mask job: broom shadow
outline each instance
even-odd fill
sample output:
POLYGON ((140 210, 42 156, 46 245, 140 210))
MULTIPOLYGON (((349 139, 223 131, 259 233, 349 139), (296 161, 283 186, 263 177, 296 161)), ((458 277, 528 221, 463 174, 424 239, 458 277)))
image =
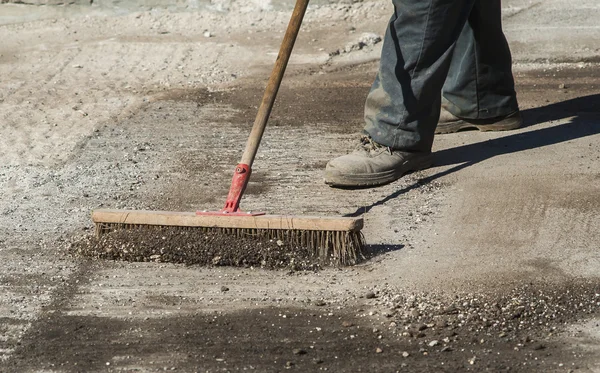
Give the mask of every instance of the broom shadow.
POLYGON ((366 244, 364 250, 363 254, 367 260, 387 253, 401 250, 406 246, 402 244, 366 244))
POLYGON ((529 127, 541 123, 573 117, 566 124, 520 133, 509 134, 503 137, 443 150, 435 152, 434 166, 442 166, 457 165, 446 170, 420 179, 413 184, 399 190, 367 206, 358 207, 354 212, 343 215, 349 217, 357 217, 368 212, 373 208, 383 204, 421 186, 455 172, 497 156, 543 147, 598 134, 600 133, 600 94, 594 94, 564 101, 537 108, 523 110, 524 127, 529 127))

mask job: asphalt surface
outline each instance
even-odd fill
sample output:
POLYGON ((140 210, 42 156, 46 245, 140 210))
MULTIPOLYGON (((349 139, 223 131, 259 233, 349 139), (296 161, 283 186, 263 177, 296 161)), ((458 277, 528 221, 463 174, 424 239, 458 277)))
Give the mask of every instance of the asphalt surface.
POLYGON ((256 169, 243 203, 244 208, 286 214, 363 215, 370 259, 357 267, 308 271, 172 264, 163 262, 132 263, 79 256, 71 243, 91 234, 90 210, 96 207, 183 210, 219 208, 225 196, 289 14, 289 3, 272 7, 268 1, 182 3, 167 11, 150 3, 115 7, 107 3, 55 7, 0 4, 0 212, 0 371, 5 372, 285 370, 312 371, 510 371, 600 372, 600 336, 598 327, 600 192, 600 60, 600 5, 591 0, 503 1, 504 27, 512 49, 519 99, 526 126, 507 133, 464 132, 435 138, 436 165, 381 188, 355 191, 333 190, 322 183, 322 173, 326 160, 351 150, 361 126, 362 106, 377 66, 380 43, 358 47, 365 33, 381 34, 391 11, 387 0, 332 4, 324 2, 311 6, 256 162, 256 169))

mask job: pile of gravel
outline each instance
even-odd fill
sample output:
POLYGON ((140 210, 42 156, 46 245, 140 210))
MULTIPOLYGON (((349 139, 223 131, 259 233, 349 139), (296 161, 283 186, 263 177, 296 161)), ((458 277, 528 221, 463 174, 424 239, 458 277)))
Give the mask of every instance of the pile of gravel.
POLYGON ((287 244, 282 241, 251 237, 241 237, 210 231, 172 229, 167 228, 158 230, 122 230, 106 233, 99 238, 92 236, 87 236, 75 239, 69 246, 69 253, 99 259, 128 261, 135 262, 162 262, 177 263, 189 265, 255 267, 271 269, 310 270, 319 268, 318 260, 312 257, 307 249, 287 244))
POLYGON ((404 365, 409 367, 432 363, 444 363, 444 372, 469 367, 476 371, 484 365, 491 370, 530 371, 550 366, 562 367, 561 361, 573 360, 572 354, 561 345, 555 337, 564 332, 566 326, 592 319, 596 319, 600 313, 600 285, 598 280, 573 279, 561 284, 544 283, 521 285, 506 289, 481 293, 456 293, 450 294, 441 292, 417 293, 411 295, 399 294, 394 288, 368 292, 365 296, 371 304, 377 305, 382 317, 387 320, 388 329, 405 348, 400 352, 405 358, 404 365))

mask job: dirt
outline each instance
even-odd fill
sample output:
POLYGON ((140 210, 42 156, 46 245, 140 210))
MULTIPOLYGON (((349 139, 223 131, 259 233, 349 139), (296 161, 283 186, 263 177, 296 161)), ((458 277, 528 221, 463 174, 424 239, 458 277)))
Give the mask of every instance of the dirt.
MULTIPOLYGON (((542 2, 503 1, 507 33, 514 52, 518 96, 527 126, 507 133, 464 132, 435 138, 435 166, 379 188, 353 191, 332 189, 323 184, 321 174, 326 161, 352 149, 361 128, 363 103, 375 73, 380 43, 357 48, 364 33, 381 34, 392 10, 388 1, 367 1, 311 6, 260 150, 242 208, 284 214, 364 216, 367 248, 373 256, 356 266, 303 271, 255 266, 190 265, 151 261, 132 262, 62 255, 72 236, 91 237, 90 211, 98 207, 195 211, 221 208, 289 15, 289 5, 269 7, 266 1, 213 1, 214 7, 113 11, 61 8, 53 12, 11 4, 2 5, 0 60, 0 251, 0 372, 151 371, 243 371, 439 371, 596 372, 600 367, 600 335, 598 310, 600 175, 599 107, 600 67, 591 56, 597 54, 596 5, 586 0, 575 5, 561 1, 542 2), (545 19, 557 19, 563 4, 577 21, 554 28, 539 25, 545 19), (16 8, 27 16, 12 15, 16 8)), ((274 252, 273 267, 290 260, 268 241, 274 252)), ((199 251, 204 262, 216 258, 199 251)), ((163 255, 150 249, 141 256, 163 255)))
MULTIPOLYGON (((333 371, 428 372, 433 370, 441 372, 473 371, 550 372, 577 371, 587 355, 573 351, 555 338, 564 324, 598 315, 600 300, 598 283, 575 281, 555 288, 533 283, 502 294, 458 294, 449 298, 447 294, 424 294, 401 296, 395 293, 384 291, 367 295, 360 305, 342 309, 333 307, 325 300, 303 308, 264 308, 236 311, 194 312, 188 315, 146 318, 141 319, 135 315, 118 319, 102 317, 69 315, 62 312, 49 312, 33 325, 5 367, 11 371, 30 371, 38 369, 59 370, 63 372, 137 370, 144 366, 143 371, 196 371, 251 370, 274 372, 290 369, 301 371, 333 371), (383 312, 372 311, 376 304, 388 307, 383 312)), ((158 298, 157 304, 169 307, 189 304, 190 300, 183 296, 158 298)), ((221 292, 229 291, 228 287, 222 287, 221 292)))
MULTIPOLYGON (((151 266, 167 266, 176 272, 166 289, 158 291, 151 280, 164 274, 165 267, 144 267, 138 275, 131 265, 114 267, 103 260, 83 267, 82 272, 58 281, 52 297, 66 297, 65 303, 48 305, 28 328, 8 317, 3 323, 7 335, 19 333, 18 343, 4 364, 5 371, 58 370, 63 372, 141 370, 212 371, 254 369, 260 371, 358 371, 513 371, 522 372, 578 370, 593 360, 594 352, 574 349, 565 340, 566 326, 597 317, 597 283, 537 282, 531 286, 511 288, 523 275, 507 275, 485 284, 486 289, 469 294, 455 290, 442 294, 425 282, 416 293, 382 284, 395 282, 384 272, 398 254, 415 252, 420 234, 439 213, 440 197, 453 183, 436 181, 436 174, 416 173, 394 185, 370 191, 347 191, 347 195, 317 185, 316 177, 332 149, 317 147, 296 147, 291 155, 284 151, 296 137, 310 144, 325 134, 336 141, 336 152, 344 152, 359 129, 358 115, 374 64, 330 73, 328 79, 291 75, 292 86, 284 89, 274 113, 275 124, 265 138, 263 165, 252 181, 244 203, 252 209, 266 207, 268 211, 357 214, 368 213, 367 235, 370 239, 368 249, 377 253, 364 267, 336 274, 324 273, 317 301, 303 289, 288 295, 288 285, 271 285, 297 282, 277 270, 255 288, 239 293, 237 282, 216 286, 211 298, 196 298, 197 287, 208 289, 210 285, 196 282, 205 276, 200 268, 191 265, 192 279, 181 289, 181 267, 163 263, 167 261, 215 265, 214 258, 220 255, 219 264, 225 264, 231 249, 225 241, 211 247, 211 253, 199 251, 192 261, 174 255, 164 260, 157 245, 143 246, 142 261, 151 266), (377 238, 377 212, 394 216, 401 209, 412 213, 397 217, 389 232, 403 239, 377 238), (373 288, 375 296, 367 302, 364 290, 356 284, 344 285, 349 274, 364 278, 376 278, 373 288), (125 286, 145 295, 129 309, 127 295, 117 295, 125 286), (101 285, 108 294, 85 300, 97 291, 84 285, 88 281, 101 285), (256 296, 266 289, 286 288, 284 295, 256 296), (307 97, 317 103, 306 108, 296 103, 307 97), (78 304, 91 304, 99 313, 80 310, 78 304), (340 199, 349 201, 343 204, 357 207, 339 211, 340 199), (340 120, 333 122, 328 111, 338 111, 340 120), (243 302, 233 308, 229 294, 243 302), (134 282, 127 285, 120 283, 123 274, 134 282), (117 277, 113 286, 104 277, 117 277), (112 304, 115 311, 100 311, 112 304), (213 311, 206 311, 207 304, 215 304, 213 311), (307 354, 293 354, 299 348, 307 354), (139 282, 150 282, 141 288, 139 282)), ((245 140, 239 129, 248 127, 252 120, 255 100, 261 93, 259 82, 253 81, 219 91, 194 90, 178 91, 150 102, 121 122, 118 129, 103 127, 83 144, 76 178, 62 175, 61 182, 79 179, 89 171, 92 183, 77 191, 88 206, 172 209, 218 208, 225 196, 233 167, 240 152, 230 151, 245 140), (213 136, 194 137, 208 110, 211 125, 219 129, 213 136), (94 168, 113 173, 116 183, 107 185, 94 168), (170 127, 155 126, 149 134, 148 124, 166 122, 170 127), (168 154, 160 161, 149 161, 161 154, 168 154)), ((540 82, 537 73, 519 73, 521 95, 528 126, 544 120, 597 114, 596 100, 577 91, 559 89, 556 82, 578 78, 567 72, 548 83, 541 98, 537 87, 528 86, 528 81, 540 82)), ((264 247, 241 243, 251 251, 242 267, 289 268, 290 258, 270 241, 267 246, 275 255, 264 262, 264 247)), ((467 152, 477 154, 481 162, 497 154, 508 154, 516 147, 535 147, 520 134, 515 140, 489 140, 467 152)), ((537 137, 537 143, 566 141, 597 133, 583 123, 569 131, 537 137)), ((2 283, 29 289, 30 282, 45 283, 44 277, 5 277, 2 283)), ((123 256, 121 249, 108 253, 91 244, 87 255, 110 259, 123 256)), ((442 150, 438 163, 451 165, 464 159, 442 150)), ((531 262, 543 276, 555 276, 552 264, 531 262)), ((425 278, 426 253, 422 252, 413 268, 425 278)), ((594 192, 576 198, 584 209, 593 206, 594 192)), ((51 243, 42 245, 42 251, 53 257, 55 246, 51 243)), ((168 237, 168 241, 189 244, 190 239, 168 237)), ((62 259, 65 270, 79 259, 62 259)), ((556 204, 572 206, 574 202, 565 197, 556 204)), ((260 273, 252 273, 247 282, 266 276, 260 273)), ((108 242, 123 243, 123 237, 114 236, 108 242)), ((213 285, 217 274, 206 274, 213 285)), ((149 242, 162 242, 162 235, 149 242)))
POLYGON ((294 270, 307 270, 316 269, 327 260, 320 260, 307 247, 276 239, 270 239, 266 236, 262 237, 244 237, 244 233, 222 232, 214 229, 198 230, 188 230, 163 228, 159 230, 151 229, 119 230, 106 233, 99 238, 87 236, 74 241, 68 251, 71 254, 100 259, 140 262, 175 263, 191 265, 254 267, 274 269, 279 268, 294 270))

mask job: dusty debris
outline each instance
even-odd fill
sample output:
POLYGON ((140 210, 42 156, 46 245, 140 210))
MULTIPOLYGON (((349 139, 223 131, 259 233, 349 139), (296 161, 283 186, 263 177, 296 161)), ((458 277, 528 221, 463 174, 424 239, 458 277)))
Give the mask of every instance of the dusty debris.
POLYGON ((434 347, 439 345, 439 341, 437 340, 432 340, 432 341, 428 343, 429 348, 430 347, 434 347))
POLYGON ((367 47, 371 47, 381 42, 382 38, 378 35, 374 33, 363 33, 358 39, 354 41, 349 43, 344 47, 330 53, 330 57, 342 54, 361 50, 367 47))
MULTIPOLYGON (((218 188, 230 181, 229 166, 224 177, 220 168, 238 160, 228 152, 220 152, 218 157, 201 158, 197 149, 204 149, 209 155, 216 149, 235 149, 241 142, 237 133, 247 120, 242 121, 239 117, 253 111, 259 100, 249 95, 245 102, 242 98, 249 92, 260 91, 257 85, 251 85, 249 90, 240 90, 237 97, 221 98, 214 94, 191 105, 181 98, 171 99, 138 109, 132 109, 138 101, 155 100, 157 92, 163 90, 170 95, 180 87, 213 87, 238 76, 247 77, 248 60, 256 57, 256 68, 267 64, 261 56, 266 54, 260 49, 252 47, 264 39, 251 40, 249 45, 238 40, 219 45, 219 39, 225 38, 230 27, 226 22, 228 14, 220 15, 213 19, 192 17, 145 12, 134 17, 81 17, 85 24, 77 20, 60 20, 28 23, 24 33, 21 25, 4 27, 3 31, 8 37, 2 51, 3 82, 7 87, 0 95, 0 102, 4 102, 2 116, 7 125, 1 130, 3 161, 0 177, 6 196, 1 202, 2 224, 6 234, 2 238, 3 265, 2 284, 10 283, 5 270, 11 267, 24 278, 3 292, 2 305, 10 314, 4 326, 11 327, 32 322, 32 329, 24 334, 19 328, 3 330, 3 337, 8 334, 9 338, 3 342, 6 351, 16 347, 17 361, 32 361, 29 369, 53 369, 102 370, 91 361, 104 365, 108 350, 93 348, 99 344, 117 347, 119 354, 137 356, 142 369, 149 369, 145 354, 140 354, 139 347, 125 346, 123 338, 129 336, 117 333, 126 331, 133 326, 151 337, 145 340, 160 341, 164 352, 164 345, 180 348, 193 356, 200 348, 211 348, 180 337, 198 327, 198 319, 172 318, 162 320, 144 315, 138 320, 125 320, 122 326, 120 321, 127 317, 127 305, 117 304, 117 298, 122 298, 122 293, 107 300, 116 302, 109 306, 118 311, 120 318, 110 319, 106 329, 96 328, 103 325, 93 323, 102 321, 92 317, 85 319, 85 327, 74 333, 70 328, 76 318, 64 318, 64 324, 57 323, 64 312, 53 313, 52 305, 60 304, 61 297, 67 298, 69 294, 60 291, 61 284, 70 284, 77 281, 92 281, 89 287, 81 287, 73 290, 89 291, 92 300, 99 295, 106 296, 106 292, 95 291, 94 273, 85 272, 80 276, 71 276, 69 271, 58 270, 61 265, 76 269, 80 261, 61 258, 48 248, 42 252, 30 242, 37 242, 40 236, 56 236, 53 232, 67 233, 80 228, 82 222, 88 222, 89 209, 101 203, 116 207, 135 204, 152 207, 159 203, 162 208, 207 206, 220 199, 218 188), (70 110, 72 95, 80 91, 92 100, 84 107, 88 116, 70 110), (145 35, 156 22, 163 22, 155 30, 173 30, 159 32, 165 35, 158 42, 167 48, 157 48, 157 42, 142 42, 157 35, 145 35), (147 179, 155 175, 157 182, 128 185, 136 179, 136 175, 147 175, 147 179), (77 31, 79 54, 74 54, 72 34, 64 39, 63 29, 67 32, 77 31), (132 147, 149 139, 157 143, 145 150, 132 151, 132 147), (200 42, 201 53, 187 52, 191 40, 200 42), (77 368, 58 367, 67 360, 80 362, 77 368), (84 201, 77 197, 82 187, 88 188, 89 197, 84 201), (204 27, 208 27, 219 37, 203 38, 204 27), (199 67, 193 73, 179 67, 184 64, 199 67), (197 182, 208 177, 214 178, 209 186, 197 182), (99 126, 101 132, 89 138, 93 126, 99 126), (12 53, 21 49, 9 43, 29 46, 21 53, 12 53), (218 126, 213 127, 207 116, 217 118, 218 126), (38 319, 40 315, 52 317, 51 323, 38 319), (220 115, 214 116, 213 104, 218 104, 220 115), (47 312, 39 312, 41 305, 45 307, 49 304, 46 300, 51 302, 47 312), (53 353, 52 347, 62 350, 65 355, 53 353), (22 348, 21 346, 40 346, 37 350, 22 348), (71 68, 71 63, 81 63, 80 67, 71 68), (99 40, 110 40, 109 47, 99 40), (22 194, 27 194, 27 199, 19 199, 22 194), (41 35, 40 41, 31 41, 41 35), (212 127, 201 128, 206 123, 212 127), (182 152, 189 149, 191 155, 182 152), (120 336, 116 340, 105 339, 120 336), (130 154, 124 159, 123 152, 130 154), (18 228, 13 232, 13 223, 18 228), (64 62, 56 64, 47 61, 64 62), (197 136, 198 132, 207 136, 197 136), (92 347, 85 351, 84 346, 92 347), (26 239, 27 244, 19 242, 26 239), (189 22, 197 19, 201 22, 189 22)), ((524 298, 515 297, 516 301, 528 307, 517 317, 507 321, 507 326, 513 328, 523 324, 526 330, 517 329, 502 331, 504 310, 510 302, 499 301, 496 311, 480 297, 478 306, 469 304, 478 297, 462 294, 453 311, 446 314, 436 311, 436 297, 417 295, 417 305, 412 305, 423 312, 416 312, 417 320, 406 320, 406 307, 401 307, 395 316, 393 325, 386 319, 384 324, 377 324, 387 332, 388 327, 399 332, 398 347, 383 347, 388 351, 410 351, 410 357, 396 367, 404 371, 427 371, 424 366, 439 358, 448 365, 447 371, 459 371, 465 367, 469 358, 477 355, 476 369, 504 370, 519 371, 552 371, 551 361, 565 363, 564 370, 570 369, 570 359, 558 360, 557 347, 545 339, 550 334, 557 335, 558 331, 553 328, 587 315, 589 309, 584 297, 572 298, 575 302, 557 301, 561 307, 579 307, 571 313, 564 312, 553 305, 547 308, 534 293, 531 299, 542 317, 534 319, 524 298), (423 341, 402 333, 407 322, 411 324, 422 322, 429 324, 435 319, 435 326, 427 329, 428 338, 423 341), (528 368, 520 366, 529 355, 545 358, 546 366, 528 368), (422 352, 417 345, 421 346, 434 338, 441 344, 422 352), (533 345, 543 338, 546 350, 536 350, 533 345), (545 329, 526 329, 541 321, 545 323, 545 329), (499 351, 506 357, 505 361, 493 362, 499 351), (522 333, 531 334, 530 338, 522 339, 522 333), (519 352, 512 349, 522 343, 519 352), (479 350, 475 355, 468 352, 473 349, 479 350), (500 341, 496 337, 500 334, 504 336, 500 341), (483 343, 481 335, 487 335, 483 343), (463 306, 465 297, 468 304, 463 306), (443 357, 437 354, 444 351, 443 357)), ((343 71, 344 78, 331 78, 330 82, 339 83, 343 88, 322 88, 313 81, 298 89, 284 90, 279 112, 273 112, 282 124, 271 133, 274 138, 282 138, 285 146, 275 140, 269 144, 272 153, 266 152, 265 162, 275 158, 281 162, 271 171, 283 174, 282 183, 294 183, 298 180, 310 180, 323 168, 333 149, 341 152, 346 145, 347 134, 361 127, 362 104, 374 71, 367 65, 369 72, 357 76, 352 69, 343 71), (302 150, 305 139, 321 139, 325 132, 327 147, 318 141, 302 150), (315 105, 302 105, 302 97, 314 98, 315 105), (285 154, 290 147, 296 147, 290 159, 278 155, 285 154)), ((597 92, 597 66, 572 75, 572 72, 562 73, 553 78, 540 78, 529 73, 519 76, 519 92, 524 108, 535 108, 527 113, 529 118, 551 116, 554 111, 575 116, 581 110, 589 118, 595 118, 597 110, 574 101, 565 108, 561 105, 545 107, 558 101, 588 95, 592 102, 597 92), (557 88, 562 79, 578 89, 557 88)), ((443 187, 444 176, 436 181, 420 183, 415 189, 385 203, 386 208, 391 208, 389 215, 398 218, 394 223, 395 233, 384 236, 402 243, 408 251, 408 256, 435 249, 420 244, 421 235, 431 229, 427 225, 432 224, 436 230, 444 226, 445 219, 436 219, 435 214, 439 206, 421 204, 422 199, 435 194, 441 196, 438 202, 457 202, 445 199, 448 194, 443 187)), ((383 189, 379 198, 376 191, 372 198, 365 194, 346 194, 334 203, 327 195, 317 197, 315 185, 295 190, 300 197, 289 205, 293 208, 308 203, 307 211, 334 211, 337 205, 370 204, 413 183, 415 178, 410 176, 405 180, 383 189)), ((578 158, 576 162, 567 157, 562 165, 574 173, 569 175, 582 188, 593 183, 594 178, 577 168, 579 162, 589 168, 593 163, 585 162, 598 154, 596 137, 589 136, 590 151, 583 152, 584 139, 570 142, 568 146, 578 158)), ((547 218, 564 227, 563 222, 574 220, 580 225, 594 220, 579 220, 586 214, 575 201, 585 195, 593 196, 588 186, 579 193, 568 193, 561 203, 562 221, 553 215, 547 218), (573 216, 565 213, 572 210, 573 216)), ((587 251, 574 249, 587 245, 594 248, 593 230, 586 233, 575 230, 573 234, 557 239, 555 248, 567 248, 571 258, 586 258, 587 251), (589 243, 576 239, 576 234, 588 237, 589 243)), ((240 27, 235 30, 245 39, 250 22, 258 22, 254 29, 275 29, 281 19, 270 15, 250 12, 239 19, 240 27)), ((501 254, 508 264, 497 267, 489 263, 500 263, 493 254, 480 263, 483 270, 493 269, 502 272, 516 264, 525 264, 526 256, 516 249, 516 256, 501 254)), ((358 2, 348 1, 354 7, 361 7, 361 12, 350 17, 376 23, 383 26, 389 15, 385 12, 386 19, 371 19, 379 10, 370 8, 371 5, 383 6, 382 2, 362 1, 358 2)), ((330 329, 340 328, 336 310, 336 318, 329 323, 318 324, 325 328, 316 334, 314 327, 303 336, 295 330, 294 335, 304 339, 302 346, 307 346, 318 336, 325 335, 327 339, 336 340, 331 334, 325 334, 330 329)), ((326 297, 326 301, 316 304, 333 308, 342 304, 342 297, 329 289, 318 295, 298 292, 299 299, 326 297)), ((251 184, 254 201, 264 202, 267 188, 279 188, 267 174, 262 178, 268 181, 251 184)), ((325 350, 323 368, 337 363, 332 353, 351 351, 350 358, 355 358, 354 346, 340 338, 344 348, 333 350, 331 346, 325 350)), ((213 346, 207 368, 215 370, 226 365, 233 366, 231 359, 213 358, 225 350, 222 345, 213 346)), ((582 115, 573 119, 564 133, 578 133, 577 128, 586 128, 586 135, 594 135, 592 122, 585 122, 582 115)), ((546 171, 558 171, 554 179, 543 180, 544 184, 557 183, 570 191, 576 191, 565 178, 565 173, 552 167, 546 171)), ((473 251, 465 251, 463 266, 469 271, 479 267, 480 256, 473 251)), ((98 266, 112 275, 113 267, 126 268, 118 271, 120 276, 138 265, 99 262, 98 266)), ((72 303, 85 312, 96 313, 97 302, 85 303, 79 295, 72 303)), ((357 328, 344 331, 352 343, 362 343, 368 339, 357 328)), ((288 207, 279 196, 279 190, 268 193, 271 207, 288 207)), ((326 27, 325 18, 318 17, 306 25, 313 27, 313 36, 318 32, 326 36, 329 28, 316 29, 316 21, 326 27)), ((319 42, 327 51, 346 46, 346 39, 329 45, 319 35, 319 42)), ((573 268, 575 273, 582 268, 564 255, 559 255, 563 268, 573 268)), ((363 345, 365 353, 379 361, 386 361, 373 353, 377 344, 370 341, 363 345)), ((528 220, 528 216, 519 216, 532 225, 523 227, 524 231, 534 226, 543 231, 547 226, 539 225, 539 220, 528 220)), ((149 275, 161 272, 162 255, 159 251, 153 259, 161 261, 147 266, 157 269, 149 275)), ((218 0, 211 2, 217 5, 239 7, 248 1, 235 2, 218 0)), ((547 211, 555 211, 556 206, 547 205, 548 195, 542 194, 539 199, 547 211)), ((256 365, 262 362, 252 354, 247 354, 242 361, 256 365)), ((210 265, 220 266, 226 258, 219 254, 212 257, 210 265)), ((221 325, 205 335, 213 337, 229 330, 221 325)), ((367 46, 355 52, 355 43, 350 43, 350 52, 358 56, 371 49, 367 46)), ((283 278, 277 280, 278 284, 283 283, 292 288, 299 282, 291 281, 282 273, 283 278)), ((251 326, 258 315, 252 314, 248 322, 240 321, 231 325, 251 326)), ((537 121, 532 133, 541 135, 548 132, 537 121)), ((368 304, 392 301, 384 294, 378 293, 378 297, 368 304)), ((348 288, 362 296, 364 288, 349 283, 348 288)), ((457 177, 456 187, 474 186, 462 183, 468 174, 457 177)), ((526 205, 520 212, 533 211, 537 213, 539 205, 526 205)), ((111 369, 125 368, 124 362, 111 361, 111 369)), ((375 266, 372 272, 365 273, 371 280, 378 275, 379 267, 375 266)), ((483 195, 466 187, 469 195, 476 200, 483 195)), ((271 340, 277 344, 289 335, 279 334, 271 340)), ((404 261, 404 253, 384 259, 404 261)), ((462 141, 448 141, 448 147, 465 145, 462 141)), ((396 285, 405 281, 404 273, 400 271, 396 281, 396 285)), ((552 151, 539 153, 542 161, 544 153, 552 154, 562 149, 552 146, 552 151)), ((523 169, 510 169, 516 177, 523 176, 523 169)), ((147 288, 135 284, 132 290, 141 293, 147 288)), ((345 23, 336 22, 334 28, 343 32, 345 23)), ((308 77, 300 73, 296 82, 308 81, 308 77)), ((258 280, 260 286, 273 286, 270 281, 258 280)), ((272 50, 277 46, 265 39, 265 46, 272 50)), ((330 9, 333 19, 342 12, 336 9, 330 9)), ((280 371, 286 360, 279 359, 276 366, 280 371)), ((212 293, 219 290, 219 286, 210 285, 208 290, 212 293)), ((550 261, 557 259, 554 252, 548 251, 550 261)), ((216 308, 229 309, 229 304, 217 304, 216 308)), ((499 165, 486 161, 484 169, 499 165)), ((248 334, 257 336, 262 328, 257 328, 248 334)), ((506 310, 509 317, 517 315, 518 311, 506 310)), ((380 213, 374 209, 368 213, 374 218, 380 213)), ((264 304, 279 296, 270 294, 264 304)), ((362 330, 370 335, 371 326, 365 326, 362 330)), ((271 319, 260 326, 268 330, 271 319)), ((132 272, 126 279, 135 279, 136 271, 132 272)), ((250 292, 239 296, 252 297, 257 295, 250 292)), ((193 285, 183 285, 184 290, 194 289, 193 285)), ((493 217, 498 211, 491 209, 488 216, 493 217)), ((258 371, 274 368, 260 365, 258 371)), ((272 344, 266 339, 265 346, 280 347, 272 344)), ((439 278, 446 280, 448 274, 441 273, 439 278)), ((27 371, 27 369, 5 369, 9 371, 27 371)), ((295 363, 301 368, 301 356, 295 363)), ((502 143, 489 143, 502 148, 502 143)), ((535 144, 544 136, 536 136, 535 144)), ((383 232, 372 225, 374 232, 383 232)), ((226 269, 214 268, 209 271, 220 271, 226 269)), ((530 49, 532 44, 525 43, 525 48, 530 49)), ((596 205, 589 204, 591 213, 596 205)), ((537 272, 541 277, 549 272, 537 272)), ((578 364, 581 358, 572 358, 578 364)), ((315 13, 325 11, 314 8, 315 13)), ((516 192, 522 192, 524 188, 517 188, 516 192)), ((299 55, 303 59, 311 55, 299 55)), ((452 175, 464 175, 463 171, 452 175)), ((141 345, 147 349, 153 345, 141 345)), ((198 92, 193 89, 188 95, 198 92)), ((471 166, 465 170, 477 169, 471 166)), ((164 367, 154 365, 158 370, 164 367)), ((442 153, 452 155, 447 150, 442 153)), ((272 56, 268 55, 270 65, 272 56)), ((204 342, 203 337, 196 340, 204 342)), ((370 316, 384 315, 375 313, 370 316)), ((516 200, 516 204, 525 200, 516 200)))
MULTIPOLYGON (((309 251, 300 247, 288 245, 281 245, 272 240, 240 237, 197 230, 163 229, 161 230, 136 230, 116 231, 104 234, 99 239, 94 236, 75 237, 69 249, 70 253, 98 259, 131 261, 132 262, 163 262, 191 265, 252 267, 259 267, 271 269, 280 268, 286 268, 294 270, 314 270, 320 268, 316 258, 311 258, 309 251)), ((227 291, 223 286, 220 291, 227 291)))
MULTIPOLYGON (((543 351, 549 354, 560 352, 560 347, 552 342, 552 337, 560 333, 561 325, 596 316, 600 311, 600 294, 597 281, 577 279, 561 284, 530 284, 517 286, 509 290, 500 290, 483 293, 455 293, 449 298, 443 293, 433 292, 404 295, 387 288, 380 289, 373 307, 395 308, 394 324, 388 328, 403 348, 398 349, 403 357, 416 356, 423 360, 427 355, 444 362, 445 367, 469 365, 490 364, 499 369, 517 369, 527 371, 519 362, 543 351)), ((375 327, 374 333, 380 331, 375 327)))
POLYGON ((294 355, 304 355, 308 352, 306 350, 302 349, 294 349, 293 352, 294 355))

